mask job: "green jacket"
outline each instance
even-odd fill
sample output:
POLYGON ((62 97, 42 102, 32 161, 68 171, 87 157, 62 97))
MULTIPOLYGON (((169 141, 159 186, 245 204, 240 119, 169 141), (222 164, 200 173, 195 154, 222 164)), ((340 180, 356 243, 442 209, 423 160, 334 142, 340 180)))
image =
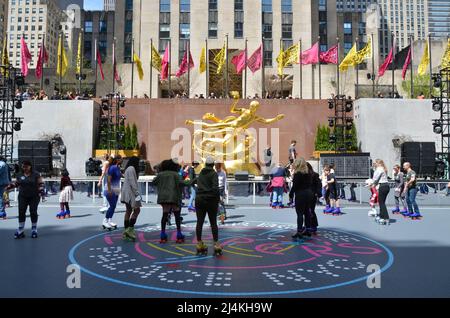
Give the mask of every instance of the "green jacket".
POLYGON ((202 170, 197 178, 192 182, 197 184, 196 198, 204 199, 209 200, 219 200, 220 198, 218 182, 218 176, 216 172, 213 167, 207 167, 202 170))
POLYGON ((184 185, 184 182, 181 178, 177 172, 171 171, 164 171, 157 174, 156 178, 152 182, 157 188, 158 195, 157 202, 159 204, 175 204, 180 205, 182 198, 182 189, 184 185))

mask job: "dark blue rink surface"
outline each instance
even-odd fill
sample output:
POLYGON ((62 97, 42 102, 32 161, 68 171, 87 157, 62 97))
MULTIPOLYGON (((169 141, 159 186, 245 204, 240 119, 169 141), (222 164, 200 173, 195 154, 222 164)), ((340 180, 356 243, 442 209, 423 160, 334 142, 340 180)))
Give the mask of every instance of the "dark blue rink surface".
MULTIPOLYGON (((40 206, 39 239, 31 239, 28 219, 25 239, 16 241, 12 238, 17 225, 16 208, 9 209, 9 219, 0 221, 1 260, 0 265, 0 297, 165 297, 172 298, 217 297, 221 298, 232 297, 353 297, 450 297, 450 214, 447 208, 423 208, 424 220, 414 221, 398 216, 391 216, 391 226, 380 226, 367 216, 367 207, 344 208, 345 215, 337 217, 319 214, 320 227, 318 235, 302 241, 293 241, 291 236, 295 231, 296 214, 292 209, 274 210, 264 207, 242 207, 229 210, 227 224, 220 227, 221 242, 224 248, 223 256, 214 257, 209 226, 204 226, 204 238, 209 248, 208 256, 195 256, 195 214, 185 212, 183 230, 187 241, 183 244, 175 244, 176 230, 170 227, 168 244, 159 244, 159 230, 160 208, 152 206, 143 209, 137 224, 138 240, 134 243, 121 241, 121 229, 114 232, 100 231, 103 216, 95 206, 72 206, 72 219, 60 221, 54 218, 58 210, 56 206, 40 206), (81 289, 67 288, 68 267, 71 263, 81 267, 81 289), (379 268, 381 288, 370 289, 366 281, 374 282, 368 267, 379 268)), ((119 208, 113 220, 121 226, 123 222, 123 208, 119 208)))

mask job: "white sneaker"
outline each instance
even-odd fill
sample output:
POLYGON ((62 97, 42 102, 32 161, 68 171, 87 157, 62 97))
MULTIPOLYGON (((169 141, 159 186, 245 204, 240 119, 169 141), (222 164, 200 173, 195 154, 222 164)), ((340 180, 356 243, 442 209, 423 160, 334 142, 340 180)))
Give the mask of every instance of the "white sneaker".
POLYGON ((377 217, 376 215, 375 222, 379 223, 381 219, 378 215, 377 217))
POLYGON ((378 215, 376 209, 372 208, 374 209, 372 209, 368 212, 368 216, 372 217, 376 217, 378 215))
POLYGON ((104 229, 110 229, 113 227, 109 224, 108 219, 105 218, 103 221, 102 225, 104 229))
POLYGON ((108 225, 109 223, 110 227, 117 228, 117 224, 113 223, 112 220, 113 219, 108 219, 108 225))
POLYGON ((108 210, 108 207, 103 207, 98 211, 103 214, 107 212, 106 211, 108 210))

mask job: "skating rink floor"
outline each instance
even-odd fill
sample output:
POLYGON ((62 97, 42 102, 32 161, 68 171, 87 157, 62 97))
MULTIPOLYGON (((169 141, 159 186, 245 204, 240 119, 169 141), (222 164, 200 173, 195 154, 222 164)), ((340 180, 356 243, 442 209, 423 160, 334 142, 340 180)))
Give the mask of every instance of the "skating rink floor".
MULTIPOLYGON (((39 239, 30 239, 30 222, 27 217, 26 239, 14 240, 13 235, 17 225, 17 209, 14 205, 8 211, 8 220, 0 220, 0 283, 0 297, 35 297, 94 298, 99 297, 116 298, 162 297, 167 298, 224 297, 345 297, 352 298, 369 297, 450 297, 450 208, 440 206, 422 207, 424 218, 420 221, 413 221, 391 213, 391 226, 380 226, 367 216, 367 205, 344 206, 344 215, 337 217, 321 214, 322 206, 317 208, 320 225, 318 236, 301 242, 292 241, 291 236, 295 231, 296 215, 293 209, 273 210, 263 205, 255 206, 237 205, 229 207, 227 224, 220 226, 220 240, 224 247, 223 257, 213 257, 209 225, 204 226, 204 238, 209 246, 209 255, 195 256, 195 214, 183 210, 183 230, 186 235, 186 244, 175 244, 176 230, 169 228, 170 240, 166 245, 159 245, 160 207, 147 203, 142 211, 137 224, 138 241, 134 243, 121 241, 121 229, 109 233, 100 229, 103 215, 98 212, 99 200, 95 205, 90 201, 72 204, 72 219, 58 221, 55 216, 59 209, 54 202, 41 203, 39 210, 39 239), (67 282, 80 282, 80 288, 69 288, 67 282), (73 264, 82 269, 79 278, 73 270, 73 264)), ((120 205, 113 219, 122 228, 124 207, 120 205)))

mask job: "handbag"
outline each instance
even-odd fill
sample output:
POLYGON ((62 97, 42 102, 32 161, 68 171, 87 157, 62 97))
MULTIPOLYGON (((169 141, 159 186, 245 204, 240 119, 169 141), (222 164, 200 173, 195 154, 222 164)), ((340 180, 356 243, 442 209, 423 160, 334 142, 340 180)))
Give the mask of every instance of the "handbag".
POLYGON ((140 194, 139 194, 135 197, 135 201, 137 202, 141 202, 142 200, 142 198, 140 194))

